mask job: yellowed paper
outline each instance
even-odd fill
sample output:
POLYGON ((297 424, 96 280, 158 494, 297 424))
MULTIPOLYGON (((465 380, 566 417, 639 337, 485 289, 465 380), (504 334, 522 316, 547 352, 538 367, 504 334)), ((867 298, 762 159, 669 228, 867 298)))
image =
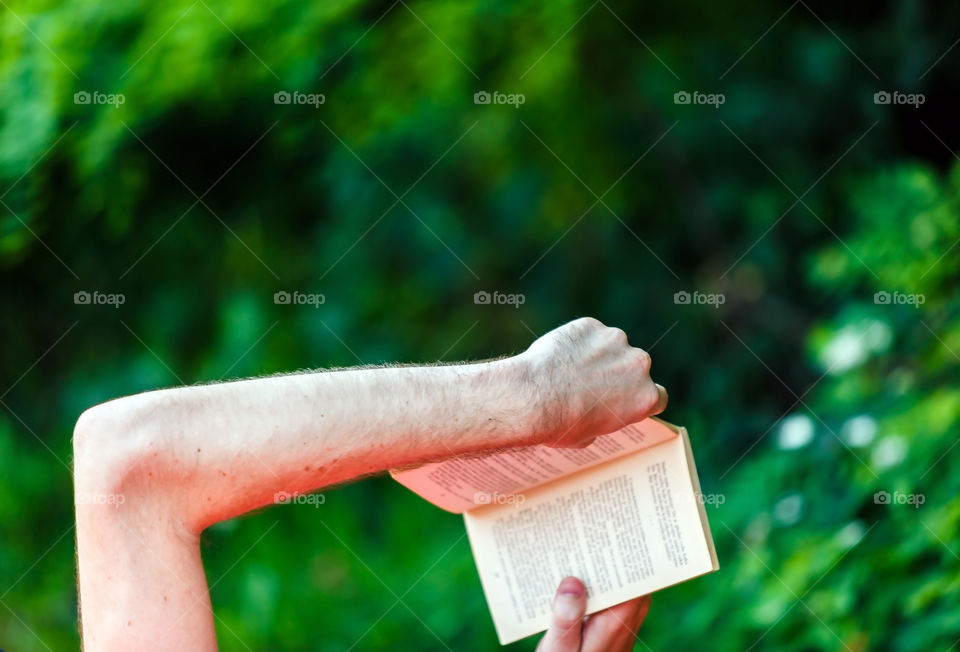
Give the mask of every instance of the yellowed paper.
POLYGON ((682 429, 679 437, 525 492, 524 499, 509 505, 494 505, 469 511, 464 516, 480 578, 501 644, 506 644, 547 629, 553 595, 561 579, 569 574, 583 579, 588 591, 588 614, 717 569, 717 563, 693 468, 687 454, 689 443, 682 429))
POLYGON ((410 470, 392 473, 395 479, 432 503, 450 512, 459 513, 490 504, 512 504, 514 495, 574 473, 649 447, 676 436, 676 432, 662 422, 651 418, 600 437, 588 447, 583 449, 562 449, 541 445, 474 457, 463 457, 425 465, 410 470))

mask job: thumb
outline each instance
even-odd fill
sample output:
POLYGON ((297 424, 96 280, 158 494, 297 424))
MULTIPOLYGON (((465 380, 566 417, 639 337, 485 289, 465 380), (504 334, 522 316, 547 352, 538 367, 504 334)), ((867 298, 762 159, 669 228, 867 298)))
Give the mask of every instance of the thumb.
POLYGON ((538 648, 538 652, 577 652, 580 648, 582 623, 586 610, 586 592, 584 584, 578 579, 573 577, 566 577, 560 583, 553 603, 551 624, 538 648))

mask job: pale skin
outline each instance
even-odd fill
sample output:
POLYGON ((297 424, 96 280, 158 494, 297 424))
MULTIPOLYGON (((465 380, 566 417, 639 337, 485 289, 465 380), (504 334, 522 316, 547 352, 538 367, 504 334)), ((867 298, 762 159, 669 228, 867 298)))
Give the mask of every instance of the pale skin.
MULTIPOLYGON (((79 581, 83 643, 87 652, 132 650, 217 650, 214 621, 199 545, 201 532, 212 524, 273 503, 276 492, 308 492, 395 467, 481 451, 539 444, 568 447, 585 446, 594 438, 663 411, 667 392, 650 379, 650 355, 629 345, 624 332, 584 317, 543 335, 521 354, 491 361, 438 366, 361 368, 270 377, 153 391, 109 401, 83 412, 73 433, 79 581)), ((643 597, 585 618, 586 598, 582 583, 573 577, 562 581, 553 604, 553 622, 537 649, 546 652, 631 649, 650 603, 643 597)))

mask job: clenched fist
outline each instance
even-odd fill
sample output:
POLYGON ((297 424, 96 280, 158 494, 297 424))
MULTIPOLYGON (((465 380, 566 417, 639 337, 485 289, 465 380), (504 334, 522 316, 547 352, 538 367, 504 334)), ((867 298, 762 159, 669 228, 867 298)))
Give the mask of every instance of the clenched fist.
POLYGON ((597 436, 607 434, 650 416, 663 412, 667 404, 667 392, 661 385, 654 383, 650 376, 651 358, 644 350, 630 346, 623 330, 606 326, 594 318, 580 318, 553 330, 538 338, 520 357, 526 361, 539 395, 542 412, 536 440, 555 447, 579 447, 587 445, 597 436))

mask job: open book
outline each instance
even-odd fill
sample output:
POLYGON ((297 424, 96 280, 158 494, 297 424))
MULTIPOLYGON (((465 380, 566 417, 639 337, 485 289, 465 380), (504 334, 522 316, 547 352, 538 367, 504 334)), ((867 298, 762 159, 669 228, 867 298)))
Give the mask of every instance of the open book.
POLYGON ((596 439, 587 449, 558 449, 541 445, 472 457, 462 457, 391 472, 395 479, 437 506, 454 513, 463 513, 482 585, 501 645, 510 643, 548 628, 553 595, 561 579, 569 574, 582 579, 587 588, 589 614, 718 569, 718 565, 687 432, 682 428, 651 418, 596 439))

